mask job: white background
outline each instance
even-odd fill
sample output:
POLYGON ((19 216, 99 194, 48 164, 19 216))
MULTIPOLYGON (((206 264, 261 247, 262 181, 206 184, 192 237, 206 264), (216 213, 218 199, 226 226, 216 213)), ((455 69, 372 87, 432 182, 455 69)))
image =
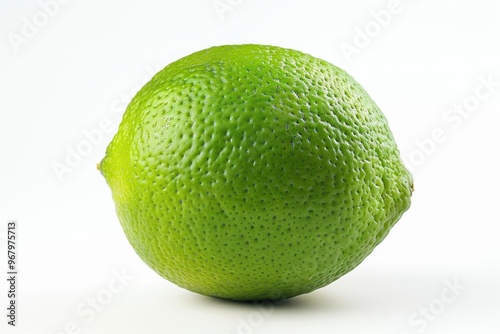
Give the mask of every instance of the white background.
POLYGON ((1 272, 6 273, 5 231, 8 219, 19 220, 19 292, 18 327, 6 326, 7 283, 0 274, 0 332, 17 333, 359 333, 409 334, 422 333, 500 333, 500 286, 499 205, 500 195, 499 113, 500 101, 500 3, 496 1, 439 1, 424 0, 330 1, 200 0, 194 1, 0 0, 0 226, 2 235, 1 272), (193 294, 162 279, 142 263, 127 242, 116 217, 109 189, 95 167, 115 131, 131 95, 158 70, 176 59, 209 46, 235 43, 271 44, 301 50, 344 68, 361 83, 387 116, 402 153, 414 175, 416 188, 411 208, 384 241, 357 269, 329 286, 279 305, 261 306, 222 301, 193 294), (56 173, 53 166, 68 165, 63 175, 56 173), (118 272, 125 275, 121 283, 115 279, 118 272), (79 159, 69 153, 80 150, 79 159), (96 311, 90 305, 96 299, 96 311))

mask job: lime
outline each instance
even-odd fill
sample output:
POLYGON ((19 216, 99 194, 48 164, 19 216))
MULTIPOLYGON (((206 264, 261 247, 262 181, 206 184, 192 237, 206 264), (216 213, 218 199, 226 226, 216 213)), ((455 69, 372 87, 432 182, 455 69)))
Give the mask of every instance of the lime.
POLYGON ((403 164, 385 117, 362 87, 347 73, 325 61, 294 50, 262 45, 226 45, 202 50, 172 63, 159 72, 137 94, 129 104, 117 133, 108 147, 100 169, 111 189, 118 217, 129 241, 142 260, 161 276, 182 287, 206 295, 238 300, 256 300, 286 298, 310 292, 331 283, 360 264, 385 237, 409 206, 413 183, 411 175, 403 164))

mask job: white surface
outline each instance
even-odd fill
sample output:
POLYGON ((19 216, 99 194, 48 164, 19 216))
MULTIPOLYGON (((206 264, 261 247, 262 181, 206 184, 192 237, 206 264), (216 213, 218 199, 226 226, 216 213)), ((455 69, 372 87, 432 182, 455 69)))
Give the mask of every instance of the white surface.
MULTIPOLYGON (((0 332, 17 333, 335 333, 406 334, 425 333, 499 333, 500 293, 499 199, 500 85, 480 88, 486 78, 500 83, 499 3, 494 1, 459 1, 401 0, 392 17, 378 16, 385 26, 375 23, 374 13, 391 7, 394 1, 267 1, 261 0, 149 1, 62 1, 50 10, 52 17, 44 15, 40 6, 49 0, 24 1, 4 0, 0 1, 0 116, 0 228, 4 235, 7 219, 19 220, 19 259, 20 263, 18 327, 10 328, 2 310, 0 332), (212 45, 250 42, 295 48, 327 60, 347 70, 365 87, 387 116, 404 158, 412 163, 416 187, 411 208, 384 241, 357 269, 328 287, 276 306, 232 303, 199 296, 178 288, 154 274, 135 254, 122 233, 107 186, 95 167, 116 129, 122 113, 132 94, 157 70, 180 57, 212 45), (85 132, 94 133, 94 142, 81 160, 58 180, 53 168, 55 162, 65 163, 69 150, 84 149, 85 132), (35 15, 41 27, 23 33, 32 35, 16 51, 9 39, 15 34, 21 35, 35 15), (449 108, 471 102, 470 112, 460 117, 449 108), (350 58, 341 50, 357 38, 358 51, 350 58), (231 9, 219 16, 213 2, 227 4, 231 9), (106 304, 94 312, 89 304, 96 297, 106 304), (114 276, 123 270, 131 277, 120 284, 114 276), (103 122, 111 124, 101 138, 95 134, 103 122), (372 37, 364 41, 358 34, 368 28, 372 37), (419 153, 421 141, 427 142, 427 154, 419 153), (429 145, 433 132, 440 143, 429 145), (474 94, 490 94, 473 99, 474 94)), ((6 305, 6 280, 0 279, 0 305, 6 305)), ((5 274, 5 244, 2 240, 1 267, 5 274)))

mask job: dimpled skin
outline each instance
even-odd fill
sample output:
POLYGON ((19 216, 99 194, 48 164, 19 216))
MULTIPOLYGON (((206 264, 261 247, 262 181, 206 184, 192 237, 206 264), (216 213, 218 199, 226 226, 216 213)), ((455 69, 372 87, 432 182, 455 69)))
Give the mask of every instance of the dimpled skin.
POLYGON ((404 166, 385 117, 364 90, 344 71, 324 61, 297 51, 264 45, 227 45, 202 50, 172 63, 158 73, 136 95, 127 108, 118 132, 108 147, 100 169, 111 189, 118 216, 128 240, 142 259, 161 276, 182 287, 201 294, 236 300, 258 300, 287 298, 312 291, 332 282, 353 269, 384 239, 391 228, 409 207, 413 184, 411 175, 404 166))

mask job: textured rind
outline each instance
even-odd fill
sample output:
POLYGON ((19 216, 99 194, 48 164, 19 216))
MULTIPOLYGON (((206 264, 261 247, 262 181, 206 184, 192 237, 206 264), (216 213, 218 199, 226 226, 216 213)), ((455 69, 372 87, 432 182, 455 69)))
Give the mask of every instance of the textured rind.
POLYGON ((168 65, 138 92, 126 110, 118 132, 107 150, 100 168, 112 191, 118 216, 128 239, 141 258, 160 275, 182 287, 202 294, 238 300, 254 300, 286 298, 309 292, 332 282, 354 268, 380 243, 410 205, 412 177, 403 164, 385 117, 368 95, 346 72, 324 61, 298 51, 263 45, 231 45, 210 48, 193 54, 168 65))

